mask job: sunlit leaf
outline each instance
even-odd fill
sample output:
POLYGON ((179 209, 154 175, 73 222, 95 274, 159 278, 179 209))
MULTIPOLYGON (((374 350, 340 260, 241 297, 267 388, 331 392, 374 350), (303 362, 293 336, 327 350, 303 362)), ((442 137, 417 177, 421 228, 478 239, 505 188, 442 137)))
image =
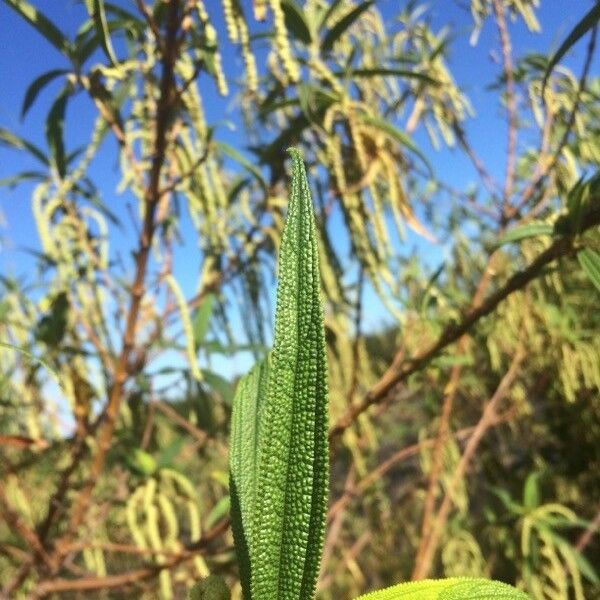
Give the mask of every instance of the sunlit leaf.
POLYGON ((355 600, 531 600, 527 594, 507 584, 478 578, 450 578, 439 580, 428 580, 404 583, 381 590, 369 593, 358 598, 355 600))
POLYGON ((526 479, 523 491, 523 503, 524 507, 530 510, 538 506, 540 502, 539 482, 540 472, 533 472, 526 479))
POLYGON ((257 503, 256 494, 258 471, 258 455, 261 432, 263 425, 262 415, 266 399, 269 376, 269 361, 264 361, 256 366, 238 382, 232 409, 230 443, 230 484, 232 529, 234 537, 242 588, 246 600, 252 600, 251 575, 252 542, 254 538, 255 516, 257 503))
POLYGON ((589 248, 585 248, 577 253, 578 260, 582 268, 596 288, 600 291, 600 254, 589 248))

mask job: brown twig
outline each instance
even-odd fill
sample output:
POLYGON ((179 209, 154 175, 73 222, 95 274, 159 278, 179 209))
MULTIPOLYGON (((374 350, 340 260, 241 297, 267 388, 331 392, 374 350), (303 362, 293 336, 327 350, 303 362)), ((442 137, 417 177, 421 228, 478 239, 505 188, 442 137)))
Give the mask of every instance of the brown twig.
POLYGON ((176 43, 179 26, 179 0, 170 0, 168 7, 167 23, 162 60, 162 73, 160 85, 160 95, 157 107, 157 121, 154 145, 154 154, 150 171, 149 180, 144 196, 145 211, 141 235, 139 239, 134 280, 131 290, 130 304, 124 333, 122 350, 115 369, 113 385, 108 403, 104 413, 104 422, 99 434, 98 449, 91 466, 88 481, 79 495, 69 523, 69 534, 73 535, 79 526, 87 510, 95 484, 103 468, 106 454, 111 444, 125 383, 129 376, 128 369, 129 359, 135 344, 135 336, 142 298, 144 294, 150 251, 156 226, 154 215, 160 199, 160 179, 166 153, 166 139, 172 107, 172 96, 175 85, 174 68, 176 57, 176 43))
POLYGON ((178 425, 184 429, 198 441, 203 446, 206 442, 209 436, 204 432, 196 427, 176 412, 173 408, 163 401, 155 400, 150 404, 159 410, 178 425))
MULTIPOLYGON (((420 541, 417 553, 416 563, 418 564, 421 556, 426 547, 426 541, 430 534, 432 521, 435 509, 435 503, 439 481, 442 472, 444 444, 450 428, 450 420, 455 398, 458 392, 463 367, 460 363, 453 366, 448 384, 446 385, 436 440, 432 453, 432 460, 427 492, 424 502, 420 541)), ((491 281, 494 254, 492 254, 489 258, 470 305, 470 310, 478 307, 491 281)), ((467 349, 468 338, 464 336, 458 341, 457 356, 463 355, 467 349)))
MULTIPOLYGON (((401 462, 418 454, 422 449, 433 447, 437 438, 429 438, 398 450, 385 460, 353 486, 346 488, 343 493, 331 506, 328 515, 329 522, 335 518, 337 514, 347 506, 353 498, 357 498, 363 492, 379 480, 396 465, 401 462)), ((461 440, 467 438, 471 435, 474 430, 474 426, 461 429, 453 434, 456 440, 461 440)), ((513 415, 513 411, 509 411, 497 417, 494 424, 499 424, 507 421, 511 419, 513 415)))
POLYGON ((503 195, 503 217, 506 222, 513 192, 515 177, 517 134, 518 125, 513 62, 511 41, 508 31, 504 4, 499 0, 491 0, 500 37, 503 62, 503 69, 506 87, 506 105, 508 122, 506 171, 503 195))
POLYGON ((468 440, 463 453, 448 485, 439 510, 432 524, 426 547, 415 566, 412 576, 413 580, 425 578, 430 571, 433 557, 437 549, 442 531, 449 515, 450 510, 454 502, 454 493, 458 484, 463 478, 478 447, 484 435, 497 419, 497 409, 500 402, 506 395, 519 372, 520 366, 525 356, 523 349, 519 348, 515 354, 508 370, 504 375, 494 393, 485 407, 481 417, 468 440))
POLYGON ((548 175, 557 165, 561 153, 567 143, 575 122, 576 117, 589 73, 594 55, 597 36, 597 27, 594 27, 591 34, 587 49, 585 62, 580 76, 577 90, 575 100, 571 109, 565 130, 550 160, 543 166, 542 161, 538 161, 534 175, 532 179, 523 192, 517 204, 511 208, 507 218, 511 218, 521 210, 532 197, 548 175))
POLYGON ((575 545, 576 550, 581 553, 589 544, 592 540, 594 536, 600 528, 600 508, 595 517, 585 530, 580 536, 575 545))
POLYGON ((35 600, 55 594, 70 592, 114 589, 133 585, 156 577, 162 570, 174 568, 184 562, 191 559, 204 549, 213 541, 222 535, 229 528, 229 521, 225 519, 218 523, 199 540, 189 545, 177 556, 161 564, 143 568, 115 575, 100 577, 88 577, 77 579, 67 579, 59 578, 43 582, 37 587, 31 598, 35 600))

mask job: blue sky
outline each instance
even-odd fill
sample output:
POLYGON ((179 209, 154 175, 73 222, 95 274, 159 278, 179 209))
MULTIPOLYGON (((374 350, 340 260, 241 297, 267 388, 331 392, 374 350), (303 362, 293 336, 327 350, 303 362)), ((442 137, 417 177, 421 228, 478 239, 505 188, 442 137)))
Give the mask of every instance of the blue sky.
MULTIPOLYGON (((505 117, 494 93, 485 88, 496 78, 500 68, 490 50, 498 57, 498 40, 496 26, 490 19, 484 26, 477 46, 471 46, 468 40, 472 25, 471 13, 464 7, 469 3, 450 0, 431 0, 428 4, 434 28, 450 25, 457 39, 451 44, 450 67, 458 83, 467 92, 477 115, 466 124, 467 133, 475 148, 495 178, 503 180, 506 140, 505 117)), ((44 121, 51 100, 55 97, 60 84, 51 85, 42 94, 24 121, 20 121, 20 108, 27 85, 37 76, 50 69, 66 66, 61 55, 3 3, 0 3, 0 37, 2 44, 0 55, 0 125, 44 147, 44 121)), ((0 189, 0 269, 3 274, 33 275, 33 259, 23 248, 40 249, 31 215, 30 186, 21 186, 14 190, 0 189)), ((548 53, 554 49, 592 4, 589 0, 542 0, 538 15, 543 31, 539 34, 530 34, 522 22, 511 23, 510 28, 516 58, 530 51, 548 53)), ((102 152, 92 166, 91 175, 100 185, 105 203, 122 218, 126 228, 120 238, 128 242, 123 247, 131 247, 134 232, 125 207, 126 198, 115 193, 119 177, 116 169, 114 145, 112 141, 105 144, 102 152)), ((436 153, 421 129, 415 135, 415 139, 428 157, 438 175, 456 188, 463 189, 477 180, 471 164, 458 152, 446 149, 436 153)), ((223 99, 217 95, 213 82, 203 74, 199 82, 206 105, 209 121, 223 123, 216 131, 216 138, 243 149, 239 130, 231 130, 224 122, 231 119, 234 109, 233 98, 223 99)), ((81 4, 70 0, 33 0, 33 4, 53 19, 62 30, 72 36, 86 13, 81 4)), ((71 149, 87 140, 94 109, 83 95, 68 107, 66 141, 71 149)), ((188 294, 193 293, 201 260, 193 241, 179 249, 175 259, 175 272, 188 294)), ((31 162, 22 154, 0 148, 0 178, 31 167, 31 162)), ((442 259, 445 249, 425 244, 414 236, 409 236, 407 243, 434 263, 442 259)), ((219 2, 207 1, 221 39, 226 39, 219 2)), ((242 72, 241 62, 235 48, 226 42, 224 62, 242 72)), ((377 5, 386 16, 395 13, 398 0, 378 0, 377 5)), ((586 45, 581 42, 567 59, 567 64, 579 65, 586 45)), ((370 325, 374 327, 385 318, 383 311, 374 310, 370 325)), ((592 71, 598 73, 598 59, 592 71)))

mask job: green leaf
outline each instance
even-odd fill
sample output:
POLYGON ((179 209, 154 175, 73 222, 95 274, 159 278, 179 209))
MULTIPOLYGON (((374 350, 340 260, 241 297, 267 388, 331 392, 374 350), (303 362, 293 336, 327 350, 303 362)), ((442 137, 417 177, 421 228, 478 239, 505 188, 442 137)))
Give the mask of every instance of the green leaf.
POLYGON ((541 474, 538 472, 533 472, 526 479, 523 492, 523 506, 527 509, 531 510, 537 507, 540 502, 539 479, 541 474))
POLYGON ((51 348, 57 348, 62 341, 65 335, 67 327, 69 307, 68 295, 64 292, 60 292, 52 300, 50 311, 39 320, 35 327, 33 332, 36 339, 44 343, 51 348))
POLYGON ((223 142, 216 142, 215 144, 219 150, 237 162, 242 166, 250 173, 254 176, 263 189, 266 189, 266 184, 262 175, 259 169, 247 159, 237 150, 231 146, 223 142))
POLYGON ((156 461, 152 455, 139 448, 135 448, 132 452, 127 454, 125 458, 127 462, 133 469, 146 476, 150 476, 156 471, 157 467, 156 461))
POLYGON ((0 144, 8 147, 22 150, 26 150, 34 157, 45 165, 50 164, 44 153, 36 146, 30 142, 20 137, 5 129, 0 127, 0 144))
POLYGON ((51 107, 46 120, 46 136, 52 162, 62 180, 66 173, 66 161, 64 141, 64 122, 66 106, 69 96, 68 89, 64 88, 51 107))
POLYGON ((600 584, 600 579, 594 567, 587 559, 583 554, 573 547, 569 545, 572 549, 571 555, 581 573, 586 579, 596 586, 600 584))
POLYGON ((12 8, 22 17, 34 27, 54 46, 65 56, 70 57, 71 49, 71 44, 59 28, 42 13, 25 0, 4 0, 5 4, 12 8))
POLYGON ((210 512, 206 518, 205 523, 206 528, 210 528, 227 514, 230 512, 231 504, 230 500, 230 496, 225 496, 220 499, 210 512))
POLYGON ((355 69, 334 71, 333 74, 338 77, 361 78, 369 78, 379 76, 389 76, 409 78, 415 78, 434 85, 439 85, 438 81, 425 74, 405 69, 383 68, 366 68, 364 69, 355 69))
POLYGON ((178 436, 169 444, 160 451, 156 459, 156 468, 175 468, 173 462, 183 447, 186 441, 185 436, 178 436))
POLYGON ((10 177, 0 179, 0 186, 5 186, 11 188, 24 181, 42 181, 46 178, 46 174, 42 172, 38 171, 25 171, 10 177))
POLYGON ((214 391, 218 394, 226 405, 231 405, 233 394, 233 387, 231 382, 213 371, 207 369, 203 369, 203 378, 206 384, 214 391))
POLYGON ((395 127, 391 124, 378 117, 367 115, 361 115, 361 119, 367 124, 377 128, 384 132, 418 156, 424 164, 428 170, 430 175, 433 175, 433 170, 430 163, 422 152, 417 147, 409 136, 404 132, 395 127))
POLYGON ((231 596, 230 591, 222 577, 214 575, 210 575, 194 585, 190 591, 188 596, 189 600, 230 600, 231 596))
POLYGON ((312 36, 308 22, 307 22, 303 11, 294 0, 283 0, 281 5, 284 15, 286 28, 298 40, 309 46, 312 41, 312 36))
POLYGON ((532 237, 538 237, 544 235, 552 235, 554 232, 554 226, 550 224, 541 222, 534 222, 529 224, 518 226, 510 230, 496 241, 495 246, 499 247, 506 244, 532 237))
POLYGON ((596 288, 600 291, 600 254, 589 248, 585 248, 577 253, 578 260, 582 268, 596 288))
POLYGON ((193 319, 193 330, 194 342, 197 350, 201 347, 207 332, 213 310, 215 298, 214 294, 207 294, 200 303, 193 319))
POLYGON ((256 507, 256 490, 258 474, 258 452, 262 421, 262 413, 265 404, 269 375, 269 361, 264 361, 256 366, 239 381, 233 403, 230 440, 230 483, 232 528, 240 573, 240 578, 245 600, 250 600, 252 596, 251 589, 250 544, 255 535, 253 529, 255 521, 254 514, 256 507))
POLYGON ((544 77, 542 87, 542 96, 543 96, 549 75, 553 69, 570 49, 574 45, 590 30, 600 22, 600 3, 596 2, 592 7, 576 25, 563 42, 559 48, 550 59, 544 77))
POLYGON ((327 6, 326 10, 323 12, 319 22, 319 29, 325 26, 330 17, 341 5, 341 0, 333 0, 333 2, 327 6))
POLYGON ((54 69, 43 74, 35 79, 27 88, 21 110, 21 118, 23 118, 33 104, 39 94, 44 87, 60 75, 66 74, 70 71, 63 69, 54 69))
POLYGON ((261 419, 253 540, 251 544, 252 572, 252 596, 257 600, 313 600, 323 544, 328 492, 328 403, 324 329, 320 293, 317 239, 311 196, 302 160, 298 151, 292 149, 292 185, 288 214, 280 248, 275 330, 267 397, 261 419))
POLYGON ((451 578, 439 580, 427 580, 405 583, 381 590, 369 593, 358 598, 356 600, 495 600, 531 600, 527 594, 507 584, 479 578, 451 578))
POLYGON ((104 0, 93 0, 93 9, 92 14, 96 29, 99 37, 100 43, 107 57, 113 66, 118 63, 112 44, 104 6, 104 0))
POLYGON ((327 52, 331 50, 334 44, 354 23, 362 14, 364 12, 370 8, 374 2, 374 0, 370 0, 360 4, 339 20, 325 35, 321 44, 321 48, 323 52, 327 52))
POLYGON ((62 386, 59 377, 58 372, 53 369, 46 361, 32 354, 32 353, 25 349, 10 343, 0 341, 0 347, 8 348, 24 356, 33 362, 37 363, 45 368, 49 373, 58 386, 62 389, 62 386))

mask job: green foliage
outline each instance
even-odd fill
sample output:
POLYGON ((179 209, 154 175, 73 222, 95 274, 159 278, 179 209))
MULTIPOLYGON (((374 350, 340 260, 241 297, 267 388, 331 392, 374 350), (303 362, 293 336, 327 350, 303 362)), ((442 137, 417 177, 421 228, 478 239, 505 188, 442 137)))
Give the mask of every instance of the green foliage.
POLYGON ((464 599, 475 600, 492 600, 496 599, 517 600, 527 600, 529 596, 506 584, 481 579, 469 578, 452 578, 443 580, 430 580, 400 584, 386 589, 374 592, 362 596, 356 600, 460 600, 464 599))
POLYGON ((0 594, 12 598, 93 595, 165 600, 185 597, 194 583, 222 573, 234 600, 251 593, 257 538, 267 565, 261 576, 259 596, 269 598, 291 561, 282 591, 310 598, 318 567, 325 515, 326 415, 319 413, 318 432, 296 414, 327 377, 331 428, 330 507, 317 595, 324 600, 347 598, 417 576, 490 577, 512 583, 537 600, 595 598, 599 583, 592 557, 598 554, 597 499, 600 495, 600 346, 598 305, 600 84, 593 55, 597 7, 571 6, 575 28, 556 53, 529 53, 547 13, 537 0, 470 0, 474 53, 498 57, 467 92, 459 69, 468 22, 455 26, 419 3, 334 0, 183 1, 132 3, 86 0, 68 13, 78 26, 67 35, 61 7, 48 11, 40 1, 4 0, 5 16, 24 19, 47 47, 49 64, 21 89, 24 124, 4 123, 0 131, 5 202, 19 202, 17 227, 13 207, 0 217, 3 271, 0 280, 0 594), (515 153, 489 161, 479 138, 491 109, 506 115, 515 153), (302 179, 296 179, 296 210, 287 204, 287 146, 301 148, 314 193, 310 202, 302 179), (280 269, 286 298, 273 302, 278 257, 302 261, 311 285, 295 292, 299 270, 280 269), (306 509, 297 522, 283 509, 286 489, 306 509), (260 459, 265 434, 279 443, 260 459), (314 310, 308 327, 289 316, 314 310), (311 381, 307 388, 292 386, 292 372, 311 381), (98 165, 114 167, 118 184, 101 172, 98 165), (443 168, 450 148, 459 170, 443 168), (322 305, 324 340, 314 329, 322 305), (32 107, 47 118, 37 132, 32 107), (275 350, 268 358, 276 305, 275 350), (270 467, 261 479, 251 467, 262 463, 270 467), (281 466, 290 456, 298 459, 287 473, 281 466), (238 564, 227 519, 230 507, 238 564), (296 333, 312 344, 301 352, 296 333), (286 211, 299 227, 284 226, 286 211), (482 27, 495 34, 476 40, 482 27), (512 371, 513 356, 527 357, 512 371), (319 381, 307 372, 318 363, 319 381), (252 361, 257 367, 238 382, 252 361), (576 42, 578 53, 563 61, 576 42))
POLYGON ((310 600, 314 594, 322 547, 328 494, 328 409, 324 335, 321 307, 317 244, 311 196, 302 162, 298 150, 292 150, 292 180, 288 214, 280 248, 275 335, 269 365, 258 366, 241 384, 234 406, 232 434, 231 483, 234 505, 241 515, 234 514, 237 546, 246 598, 281 598, 310 600))
POLYGON ((542 95, 546 85, 550 74, 552 70, 560 61, 569 50, 590 30, 597 27, 600 20, 600 7, 596 4, 590 9, 571 31, 555 53, 550 58, 543 81, 542 88, 542 95))
MULTIPOLYGON (((320 562, 328 494, 327 384, 325 374, 323 323, 320 306, 318 262, 311 196, 299 151, 292 149, 292 184, 288 215, 281 245, 274 347, 269 361, 258 365, 240 381, 234 402, 230 447, 230 487, 232 498, 232 521, 244 597, 298 600, 313 600, 320 562)), ((381 600, 408 599, 484 599, 499 598, 527 600, 528 595, 505 584, 478 579, 455 579, 407 583, 361 597, 381 600)), ((534 483, 527 482, 526 495, 531 496, 529 489, 534 483)))

